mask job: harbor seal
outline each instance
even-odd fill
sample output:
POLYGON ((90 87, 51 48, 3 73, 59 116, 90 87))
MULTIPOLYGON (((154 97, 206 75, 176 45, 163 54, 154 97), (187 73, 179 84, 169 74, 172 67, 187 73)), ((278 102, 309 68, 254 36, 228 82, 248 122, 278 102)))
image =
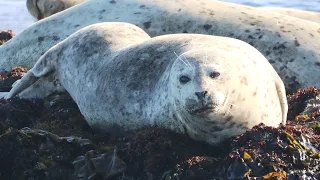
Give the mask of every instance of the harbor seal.
POLYGON ((291 16, 306 20, 312 21, 318 23, 320 23, 320 14, 317 12, 307 11, 295 9, 289 8, 271 7, 260 7, 261 10, 266 10, 279 13, 282 14, 291 16))
POLYGON ((160 35, 176 33, 188 33, 205 34, 231 37, 242 40, 252 45, 265 55, 282 79, 288 92, 292 92, 299 88, 320 85, 319 79, 320 73, 320 25, 315 23, 284 15, 277 13, 266 12, 262 13, 259 9, 247 6, 238 5, 224 2, 201 0, 196 1, 190 0, 181 1, 177 0, 166 1, 150 0, 118 0, 114 1, 98 0, 90 0, 65 10, 57 14, 44 19, 35 23, 4 45, 0 47, 0 69, 7 70, 19 65, 27 68, 31 68, 39 58, 43 54, 51 47, 69 36, 76 31, 88 25, 103 22, 126 22, 134 24, 142 28, 152 37, 160 35))
MULTIPOLYGON (((38 92, 41 85, 37 81, 57 81, 50 83, 60 84, 71 96, 78 106, 90 126, 94 129, 114 133, 122 130, 129 131, 148 126, 155 125, 188 135, 192 138, 214 144, 228 137, 242 133, 261 122, 274 127, 286 122, 287 106, 284 85, 274 69, 261 53, 250 45, 242 41, 231 38, 198 34, 179 34, 165 35, 152 38, 136 26, 125 23, 100 23, 83 28, 48 50, 18 83, 14 85, 6 98, 11 98, 18 94, 20 98, 24 98, 24 90, 38 92)), ((33 98, 27 93, 28 98, 33 98)))
POLYGON ((87 0, 27 0, 26 3, 27 8, 29 12, 32 16, 38 20, 45 18, 57 13, 74 6, 83 2, 87 0))

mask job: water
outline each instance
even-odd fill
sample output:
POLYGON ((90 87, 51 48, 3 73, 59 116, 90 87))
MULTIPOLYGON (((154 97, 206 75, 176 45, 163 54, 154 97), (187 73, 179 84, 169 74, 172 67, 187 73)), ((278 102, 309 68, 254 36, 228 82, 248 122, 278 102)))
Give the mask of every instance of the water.
POLYGON ((223 1, 235 3, 248 5, 253 6, 265 6, 278 7, 282 7, 298 9, 312 11, 320 12, 320 0, 221 0, 223 1))
POLYGON ((16 34, 20 32, 34 22, 35 22, 34 18, 28 13, 26 6, 26 0, 0 0, 0 30, 7 30, 11 29, 16 34))
MULTIPOLYGON (((10 29, 17 34, 32 24, 35 20, 28 12, 25 4, 27 0, 0 0, 0 30, 6 30, 10 29)), ((269 6, 282 7, 286 7, 305 10, 316 11, 320 12, 320 0, 223 0, 223 1, 249 5, 256 6, 269 6)))

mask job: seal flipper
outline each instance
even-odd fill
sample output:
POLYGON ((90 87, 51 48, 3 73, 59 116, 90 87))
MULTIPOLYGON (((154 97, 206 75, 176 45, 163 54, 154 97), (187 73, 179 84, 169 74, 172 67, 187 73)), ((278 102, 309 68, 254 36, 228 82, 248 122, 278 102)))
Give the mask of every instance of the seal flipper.
POLYGON ((281 107, 282 113, 282 124, 284 125, 286 124, 288 108, 288 104, 287 102, 285 86, 284 86, 283 82, 276 72, 275 73, 275 82, 276 88, 278 95, 281 107))
POLYGON ((33 72, 31 70, 24 75, 20 81, 14 84, 12 89, 10 91, 6 97, 6 99, 9 99, 15 96, 30 86, 38 80, 39 78, 34 76, 33 72))
POLYGON ((7 97, 9 92, 0 92, 0 99, 5 98, 7 97))
MULTIPOLYGON (((18 81, 14 83, 12 88, 8 94, 6 98, 7 99, 11 98, 23 92, 24 90, 29 89, 29 87, 36 83, 40 78, 42 79, 47 76, 48 76, 53 73, 56 65, 57 57, 57 53, 59 53, 61 49, 59 46, 55 46, 50 49, 42 56, 40 58, 37 62, 32 69, 31 69, 18 81)), ((25 96, 28 98, 40 98, 44 97, 47 93, 43 92, 53 88, 48 85, 49 84, 42 83, 40 86, 48 86, 49 88, 43 87, 45 88, 38 88, 39 90, 37 93, 36 93, 32 93, 34 97, 30 96, 25 96), (40 96, 36 96, 36 94, 40 94, 40 96)), ((40 85, 38 83, 37 86, 38 86, 40 85)), ((34 87, 33 90, 35 90, 34 87)))

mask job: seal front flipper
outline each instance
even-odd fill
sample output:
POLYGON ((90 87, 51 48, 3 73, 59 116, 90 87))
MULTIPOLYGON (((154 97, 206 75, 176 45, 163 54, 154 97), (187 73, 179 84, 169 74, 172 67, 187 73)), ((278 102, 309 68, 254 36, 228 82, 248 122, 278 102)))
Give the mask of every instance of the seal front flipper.
POLYGON ((29 71, 29 73, 28 71, 19 82, 15 84, 8 94, 6 98, 7 99, 9 99, 15 96, 30 86, 40 78, 36 77, 35 77, 33 73, 31 72, 33 71, 29 71))
POLYGON ((5 98, 7 97, 9 92, 0 92, 0 99, 5 98))
POLYGON ((42 98, 49 94, 48 93, 48 92, 52 92, 55 88, 55 86, 51 84, 55 83, 52 81, 47 83, 43 83, 43 79, 42 81, 39 80, 45 78, 53 74, 56 65, 57 59, 57 54, 55 54, 60 52, 61 48, 57 46, 54 46, 49 50, 42 56, 40 58, 33 68, 28 71, 22 78, 14 83, 12 88, 8 94, 5 98, 7 99, 12 98, 15 96, 32 87, 32 94, 28 92, 30 95, 28 95, 24 98, 42 98), (40 84, 35 82, 40 81, 40 84), (35 88, 36 85, 39 88, 35 88))

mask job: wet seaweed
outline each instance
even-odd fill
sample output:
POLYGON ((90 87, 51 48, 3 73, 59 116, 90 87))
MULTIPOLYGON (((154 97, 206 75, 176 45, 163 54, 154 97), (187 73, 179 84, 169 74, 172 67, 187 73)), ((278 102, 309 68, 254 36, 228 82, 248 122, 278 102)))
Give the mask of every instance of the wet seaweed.
POLYGON ((13 30, 3 31, 0 30, 0 45, 4 44, 5 43, 15 36, 15 34, 11 31, 13 30))

